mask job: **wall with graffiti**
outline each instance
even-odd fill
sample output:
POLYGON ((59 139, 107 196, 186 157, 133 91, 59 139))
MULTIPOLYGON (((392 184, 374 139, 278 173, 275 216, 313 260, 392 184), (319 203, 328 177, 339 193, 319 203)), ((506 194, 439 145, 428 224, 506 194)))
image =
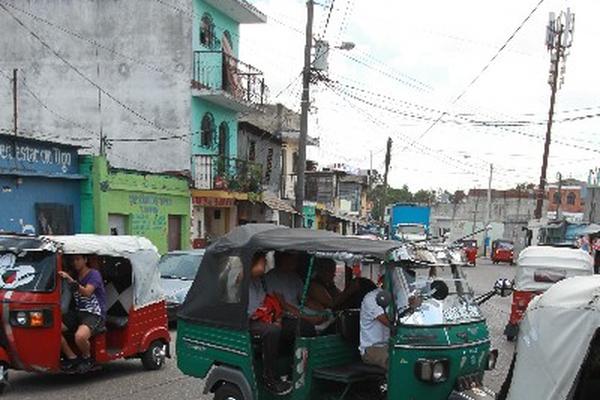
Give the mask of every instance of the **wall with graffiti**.
POLYGON ((72 234, 80 231, 80 193, 81 181, 86 178, 80 175, 77 148, 49 142, 5 135, 0 135, 0 231, 33 234, 72 234))
POLYGON ((187 179, 161 174, 153 174, 124 170, 112 169, 104 158, 100 157, 85 156, 82 161, 82 172, 91 178, 82 190, 82 225, 85 232, 118 235, 134 235, 146 237, 154 243, 162 254, 169 250, 189 248, 190 234, 190 200, 189 185, 187 179))

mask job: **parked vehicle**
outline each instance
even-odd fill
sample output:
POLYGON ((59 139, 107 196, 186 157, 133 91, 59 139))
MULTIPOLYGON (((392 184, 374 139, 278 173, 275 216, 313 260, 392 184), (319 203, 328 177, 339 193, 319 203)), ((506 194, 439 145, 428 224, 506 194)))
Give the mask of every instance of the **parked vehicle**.
POLYGON ((159 268, 161 279, 161 286, 165 294, 167 309, 167 314, 169 322, 175 321, 177 312, 180 306, 183 302, 196 275, 204 254, 205 250, 176 251, 170 252, 160 258, 159 268))
POLYGON ((395 240, 411 242, 421 242, 426 241, 428 237, 427 230, 426 226, 422 224, 416 224, 402 223, 397 225, 396 224, 395 232, 392 238, 395 240))
MULTIPOLYGON (((197 276, 178 315, 177 353, 178 367, 187 375, 205 379, 204 394, 213 393, 216 400, 258 400, 275 398, 264 386, 259 343, 249 334, 247 313, 250 261, 256 252, 292 251, 309 256, 306 276, 311 277, 314 257, 342 260, 349 266, 359 262, 381 271, 364 275, 381 276, 385 287, 378 296, 378 303, 387 313, 392 323, 389 350, 388 370, 362 363, 358 350, 360 310, 348 309, 336 312, 336 331, 316 337, 296 336, 291 353, 281 353, 275 367, 280 375, 288 375, 293 387, 291 393, 277 397, 283 399, 305 400, 357 398, 362 391, 368 398, 454 400, 474 397, 482 400, 494 398, 494 394, 483 386, 484 371, 495 367, 497 351, 490 349, 490 339, 485 320, 478 306, 496 293, 510 295, 510 281, 500 281, 491 292, 475 299, 459 264, 435 264, 436 256, 418 257, 427 250, 407 248, 400 242, 354 238, 328 232, 303 229, 291 229, 270 225, 247 225, 237 228, 208 248, 197 276), (409 292, 423 303, 413 312, 403 306, 409 292)), ((309 277, 304 284, 304 294, 308 288, 309 277)))
POLYGON ((145 238, 121 236, 76 235, 72 236, 40 237, 0 236, 0 297, 2 301, 1 315, 3 323, 0 333, 0 391, 6 387, 9 369, 41 373, 61 373, 61 319, 69 309, 71 296, 67 292, 68 286, 57 273, 65 270, 70 263, 70 254, 87 255, 89 266, 100 271, 106 286, 107 316, 105 329, 91 339, 92 357, 98 366, 114 360, 129 358, 140 358, 144 367, 149 370, 160 369, 169 355, 170 336, 168 330, 165 304, 160 287, 158 268, 159 256, 155 247, 145 238))
POLYGON ((514 290, 510 318, 504 332, 507 339, 511 341, 517 337, 519 330, 519 325, 532 298, 544 292, 557 282, 569 277, 593 274, 593 258, 587 253, 579 249, 561 247, 541 246, 533 246, 525 249, 519 255, 514 283, 514 290))
POLYGON ((491 255, 492 262, 495 264, 499 264, 501 262, 509 263, 510 265, 514 265, 514 242, 509 240, 501 239, 497 239, 492 242, 491 255))
POLYGON ((472 239, 464 239, 460 241, 462 245, 463 250, 467 259, 468 263, 472 265, 472 266, 476 266, 477 262, 478 252, 478 245, 476 240, 472 239))
POLYGON ((424 240, 426 239, 429 234, 431 207, 408 203, 397 203, 389 207, 389 238, 396 240, 413 240, 406 235, 417 235, 417 240, 424 240), (400 225, 405 227, 399 230, 400 225), (424 239, 421 237, 425 235, 424 239))
POLYGON ((566 279, 554 285, 542 295, 533 299, 521 324, 521 331, 512 364, 498 400, 546 399, 551 400, 597 400, 600 390, 600 276, 588 276, 566 279))

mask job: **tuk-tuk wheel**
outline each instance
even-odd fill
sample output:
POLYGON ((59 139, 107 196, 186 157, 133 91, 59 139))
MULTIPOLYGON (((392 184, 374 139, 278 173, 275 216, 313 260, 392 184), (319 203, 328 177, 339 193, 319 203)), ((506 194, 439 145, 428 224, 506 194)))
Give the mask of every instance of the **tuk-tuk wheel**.
POLYGON ((141 359, 143 366, 146 370, 157 370, 161 369, 165 362, 166 352, 166 346, 163 342, 159 341, 154 341, 149 347, 142 355, 141 359))
POLYGON ((237 386, 229 383, 224 383, 215 390, 214 400, 245 400, 242 393, 237 386))
POLYGON ((0 363, 0 395, 1 395, 5 392, 9 385, 8 380, 8 367, 6 364, 0 363))

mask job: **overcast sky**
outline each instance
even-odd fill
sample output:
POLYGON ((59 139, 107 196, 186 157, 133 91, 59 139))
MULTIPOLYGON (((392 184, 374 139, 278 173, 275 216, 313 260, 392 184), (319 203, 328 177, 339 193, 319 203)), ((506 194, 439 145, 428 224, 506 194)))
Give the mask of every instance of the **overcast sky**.
MULTIPOLYGON (((451 2, 438 0, 400 1, 380 0, 336 0, 325 38, 335 45, 348 40, 357 44, 351 52, 332 51, 330 55, 329 84, 320 83, 312 87, 313 103, 310 119, 310 135, 320 137, 321 147, 309 149, 309 156, 324 165, 338 161, 360 168, 368 168, 372 151, 374 167, 382 171, 387 137, 394 139, 390 183, 395 186, 406 184, 412 189, 464 189, 487 186, 490 162, 495 165, 494 186, 503 189, 522 182, 538 182, 540 170, 550 93, 548 82, 549 58, 544 42, 549 12, 570 9, 576 14, 574 42, 566 66, 565 81, 556 101, 557 119, 600 113, 598 52, 600 3, 596 0, 546 0, 489 68, 458 102, 452 104, 540 0, 456 0, 451 2), (498 128, 475 126, 466 120, 491 121, 533 121, 526 126, 498 128), (433 129, 423 135, 443 111, 447 113, 433 129)), ((279 101, 294 109, 299 109, 300 84, 306 14, 305 2, 300 0, 252 0, 269 18, 268 24, 243 26, 241 37, 241 58, 263 70, 270 88, 271 102, 279 101)), ((558 170, 566 177, 586 179, 590 168, 595 168, 600 150, 599 117, 581 121, 556 123, 552 137, 563 144, 552 143, 548 178, 553 181, 558 170)), ((321 0, 316 8, 315 36, 322 37, 330 0, 321 0)))

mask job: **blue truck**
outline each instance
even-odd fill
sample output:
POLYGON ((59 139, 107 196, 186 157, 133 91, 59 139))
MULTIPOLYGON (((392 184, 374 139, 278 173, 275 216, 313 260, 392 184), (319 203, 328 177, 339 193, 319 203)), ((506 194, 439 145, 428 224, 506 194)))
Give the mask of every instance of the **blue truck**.
POLYGON ((426 240, 429 234, 431 209, 430 207, 411 203, 397 203, 389 207, 389 238, 395 240, 418 241, 426 240))

